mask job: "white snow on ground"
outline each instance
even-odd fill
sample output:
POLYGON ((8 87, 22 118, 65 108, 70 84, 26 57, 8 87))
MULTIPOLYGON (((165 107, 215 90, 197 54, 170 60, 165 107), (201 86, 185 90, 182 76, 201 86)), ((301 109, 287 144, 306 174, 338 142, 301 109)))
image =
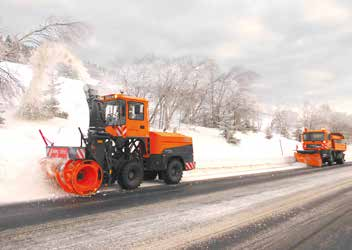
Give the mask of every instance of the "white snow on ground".
POLYGON ((235 137, 241 140, 239 145, 228 144, 221 135, 219 130, 215 129, 200 127, 187 128, 187 126, 182 126, 179 132, 192 136, 194 147, 194 156, 199 168, 218 167, 236 166, 281 163, 288 163, 293 162, 293 153, 299 143, 295 141, 275 136, 271 140, 266 139, 264 133, 249 133, 245 134, 241 133, 237 133, 235 137))
POLYGON ((345 160, 348 161, 352 161, 352 145, 350 145, 347 147, 347 151, 345 153, 345 160))
MULTIPOLYGON (((38 164, 41 158, 45 156, 45 146, 37 130, 42 129, 45 135, 57 145, 77 146, 80 142, 80 137, 77 128, 81 127, 84 132, 88 126, 88 109, 83 88, 84 82, 60 77, 57 82, 62 83, 60 93, 58 97, 62 109, 70 115, 67 120, 57 118, 47 121, 25 121, 15 118, 16 108, 6 113, 6 124, 0 127, 1 148, 0 153, 0 203, 27 201, 38 199, 54 198, 65 194, 49 182, 38 164)), ((193 126, 182 125, 179 132, 193 137, 194 151, 194 156, 197 163, 197 170, 185 172, 183 181, 188 181, 228 176, 249 174, 298 168, 302 167, 302 164, 293 164, 293 153, 298 142, 275 136, 270 140, 265 139, 265 135, 261 133, 236 134, 241 141, 239 145, 228 144, 220 134, 220 130, 193 126)), ((24 87, 28 87, 32 74, 29 66, 8 64, 17 75, 24 87)), ((352 155, 351 150, 348 155, 352 155)))

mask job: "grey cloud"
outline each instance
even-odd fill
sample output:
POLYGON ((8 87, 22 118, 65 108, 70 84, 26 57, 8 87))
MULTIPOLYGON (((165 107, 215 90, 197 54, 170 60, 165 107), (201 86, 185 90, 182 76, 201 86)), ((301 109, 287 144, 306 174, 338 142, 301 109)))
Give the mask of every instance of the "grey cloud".
POLYGON ((261 77, 257 85, 256 92, 259 98, 266 103, 289 105, 295 103, 302 103, 308 99, 318 102, 330 101, 334 104, 347 97, 352 91, 350 66, 352 34, 352 3, 347 0, 335 1, 331 0, 311 1, 268 0, 236 1, 227 0, 219 1, 189 1, 185 0, 179 1, 152 0, 140 1, 135 0, 125 1, 85 1, 81 0, 47 1, 2 0, 0 4, 1 14, 1 24, 8 32, 15 33, 23 32, 33 27, 50 15, 65 16, 88 22, 94 29, 94 39, 77 51, 83 58, 104 63, 110 62, 115 56, 124 59, 129 59, 151 53, 170 56, 191 55, 206 57, 214 57, 224 67, 235 65, 247 67, 258 72, 261 77), (316 72, 325 72, 333 76, 329 81, 313 77, 316 72), (325 13, 316 12, 321 6, 332 10, 325 13), (330 15, 342 13, 340 18, 330 15))

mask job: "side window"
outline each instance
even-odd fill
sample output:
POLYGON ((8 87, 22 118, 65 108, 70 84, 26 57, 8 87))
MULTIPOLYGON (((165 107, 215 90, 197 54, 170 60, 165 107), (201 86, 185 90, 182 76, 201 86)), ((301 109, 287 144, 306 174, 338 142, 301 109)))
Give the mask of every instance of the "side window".
POLYGON ((117 100, 117 101, 110 102, 106 104, 105 112, 105 116, 106 124, 111 126, 122 125, 126 123, 126 117, 125 112, 126 114, 125 107, 125 101, 121 100, 117 100))
POLYGON ((144 105, 143 103, 135 102, 128 102, 128 115, 130 120, 144 120, 144 105))

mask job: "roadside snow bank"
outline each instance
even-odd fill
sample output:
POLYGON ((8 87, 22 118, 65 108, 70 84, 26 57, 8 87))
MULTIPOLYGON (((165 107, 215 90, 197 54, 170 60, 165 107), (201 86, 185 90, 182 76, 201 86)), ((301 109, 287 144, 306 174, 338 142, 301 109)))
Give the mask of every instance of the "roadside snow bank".
POLYGON ((183 126, 179 132, 189 135, 193 137, 194 151, 194 157, 197 164, 197 168, 205 168, 226 167, 254 165, 265 165, 285 163, 293 163, 294 161, 293 155, 296 145, 300 145, 299 142, 276 136, 269 140, 265 138, 265 133, 247 133, 249 134, 238 133, 234 136, 242 141, 237 145, 233 145, 226 142, 224 138, 220 134, 220 130, 208 128, 183 126))

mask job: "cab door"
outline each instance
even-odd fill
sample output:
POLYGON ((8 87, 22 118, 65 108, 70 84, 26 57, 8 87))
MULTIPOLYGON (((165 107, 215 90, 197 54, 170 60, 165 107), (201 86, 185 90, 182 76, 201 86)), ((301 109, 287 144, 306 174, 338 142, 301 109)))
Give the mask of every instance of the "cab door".
POLYGON ((105 131, 110 134, 114 136, 125 136, 124 132, 126 128, 126 101, 121 99, 117 99, 117 100, 110 101, 106 103, 105 104, 105 131))
POLYGON ((149 135, 149 129, 148 116, 147 105, 145 102, 137 101, 129 101, 127 102, 128 106, 128 110, 127 108, 128 113, 127 118, 127 137, 148 137, 149 135))

